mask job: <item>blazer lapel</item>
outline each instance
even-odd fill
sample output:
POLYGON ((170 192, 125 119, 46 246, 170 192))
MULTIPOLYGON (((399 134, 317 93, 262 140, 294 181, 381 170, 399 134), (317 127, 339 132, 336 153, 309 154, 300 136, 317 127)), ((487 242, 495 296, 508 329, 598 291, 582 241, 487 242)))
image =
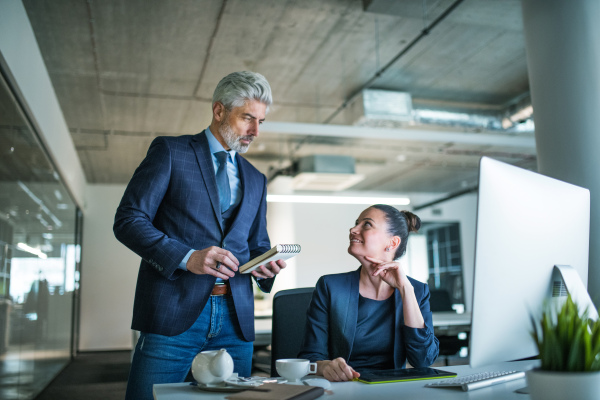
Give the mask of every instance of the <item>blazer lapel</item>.
POLYGON ((403 363, 400 357, 402 350, 402 335, 398 332, 402 332, 404 319, 403 314, 403 310, 402 297, 399 291, 396 289, 393 294, 395 302, 395 320, 394 324, 395 328, 394 341, 394 352, 393 356, 394 360, 394 368, 403 368, 403 363))
POLYGON ((213 211, 216 218, 219 222, 220 229, 223 233, 223 221, 220 214, 220 207, 215 173, 212 161, 212 157, 206 136, 205 131, 202 132, 192 137, 191 145, 194 150, 206 188, 210 198, 213 211))
POLYGON ((350 285, 350 289, 345 293, 347 297, 341 304, 346 304, 346 315, 343 334, 348 344, 348 348, 346 354, 346 360, 348 360, 352 352, 356 329, 358 314, 359 285, 360 273, 360 268, 351 276, 350 285))

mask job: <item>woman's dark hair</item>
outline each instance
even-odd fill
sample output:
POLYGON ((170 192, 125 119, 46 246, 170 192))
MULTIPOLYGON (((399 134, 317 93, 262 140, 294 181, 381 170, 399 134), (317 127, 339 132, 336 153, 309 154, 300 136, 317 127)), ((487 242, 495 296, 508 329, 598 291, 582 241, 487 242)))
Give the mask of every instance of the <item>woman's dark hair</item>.
POLYGON ((421 225, 421 221, 418 216, 408 211, 400 211, 394 207, 382 204, 375 204, 370 207, 384 212, 388 226, 388 232, 393 236, 397 236, 401 238, 401 242, 394 255, 394 260, 398 259, 405 253, 409 234, 411 232, 417 232, 421 225))

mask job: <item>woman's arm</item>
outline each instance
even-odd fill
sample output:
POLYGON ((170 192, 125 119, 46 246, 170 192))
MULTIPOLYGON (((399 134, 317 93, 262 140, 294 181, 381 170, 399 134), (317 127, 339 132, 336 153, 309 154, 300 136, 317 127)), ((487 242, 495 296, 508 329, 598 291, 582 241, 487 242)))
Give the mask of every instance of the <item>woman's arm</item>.
POLYGON ((406 324, 403 328, 403 334, 407 358, 408 362, 414 367, 427 367, 434 363, 438 356, 439 352, 439 342, 435 335, 429 301, 430 295, 428 285, 424 284, 422 292, 417 301, 419 309, 419 313, 422 317, 424 324, 424 328, 414 328, 406 324))
POLYGON ((329 339, 330 331, 329 322, 330 304, 328 288, 323 278, 319 278, 307 314, 307 320, 304 340, 301 350, 298 355, 299 358, 305 358, 317 363, 317 375, 322 376, 331 381, 348 381, 359 376, 359 374, 351 368, 343 358, 339 357, 331 361, 329 353, 329 339))
POLYGON ((398 288, 402 298, 404 321, 405 326, 413 328, 425 328, 425 324, 419 303, 416 298, 414 288, 408 279, 398 288))
POLYGON ((425 367, 433 364, 439 353, 439 341, 435 336, 429 302, 429 287, 424 283, 422 289, 415 293, 415 288, 398 262, 383 262, 366 256, 367 261, 377 264, 377 269, 374 274, 399 291, 402 297, 404 320, 403 331, 402 333, 406 350, 407 361, 414 367, 425 367))
POLYGON ((399 290, 402 298, 404 320, 404 324, 409 327, 416 328, 425 328, 425 322, 421 310, 421 306, 415 295, 414 288, 404 271, 400 263, 395 261, 387 262, 379 260, 369 257, 365 257, 367 261, 371 262, 376 266, 376 270, 373 276, 378 276, 390 286, 399 290))
POLYGON ((298 357, 308 359, 313 362, 329 359, 328 349, 329 333, 329 311, 330 305, 328 297, 327 288, 322 276, 318 281, 310 304, 307 313, 307 318, 303 343, 300 351, 298 357))

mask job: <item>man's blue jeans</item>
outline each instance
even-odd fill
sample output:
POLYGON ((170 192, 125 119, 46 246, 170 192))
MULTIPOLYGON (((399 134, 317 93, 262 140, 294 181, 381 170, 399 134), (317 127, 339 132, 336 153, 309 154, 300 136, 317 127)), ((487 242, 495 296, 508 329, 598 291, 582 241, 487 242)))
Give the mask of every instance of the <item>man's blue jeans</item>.
POLYGON ((127 387, 126 400, 153 399, 152 386, 157 383, 175 383, 184 381, 194 358, 200 351, 217 350, 225 348, 232 357, 234 362, 234 371, 241 376, 250 376, 253 350, 253 343, 244 340, 238 324, 232 296, 211 296, 201 314, 191 328, 179 335, 172 337, 142 332, 135 349, 127 387))

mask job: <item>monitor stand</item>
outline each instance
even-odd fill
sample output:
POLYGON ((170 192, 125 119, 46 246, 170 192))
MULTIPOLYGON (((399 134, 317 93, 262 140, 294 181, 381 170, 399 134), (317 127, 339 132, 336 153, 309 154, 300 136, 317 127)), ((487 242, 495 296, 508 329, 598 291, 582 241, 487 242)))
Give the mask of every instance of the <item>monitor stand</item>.
POLYGON ((581 311, 587 310, 588 318, 594 320, 598 320, 598 312, 582 280, 577 271, 572 267, 568 265, 555 265, 552 276, 552 297, 566 297, 567 293, 570 294, 572 299, 578 306, 581 311))

